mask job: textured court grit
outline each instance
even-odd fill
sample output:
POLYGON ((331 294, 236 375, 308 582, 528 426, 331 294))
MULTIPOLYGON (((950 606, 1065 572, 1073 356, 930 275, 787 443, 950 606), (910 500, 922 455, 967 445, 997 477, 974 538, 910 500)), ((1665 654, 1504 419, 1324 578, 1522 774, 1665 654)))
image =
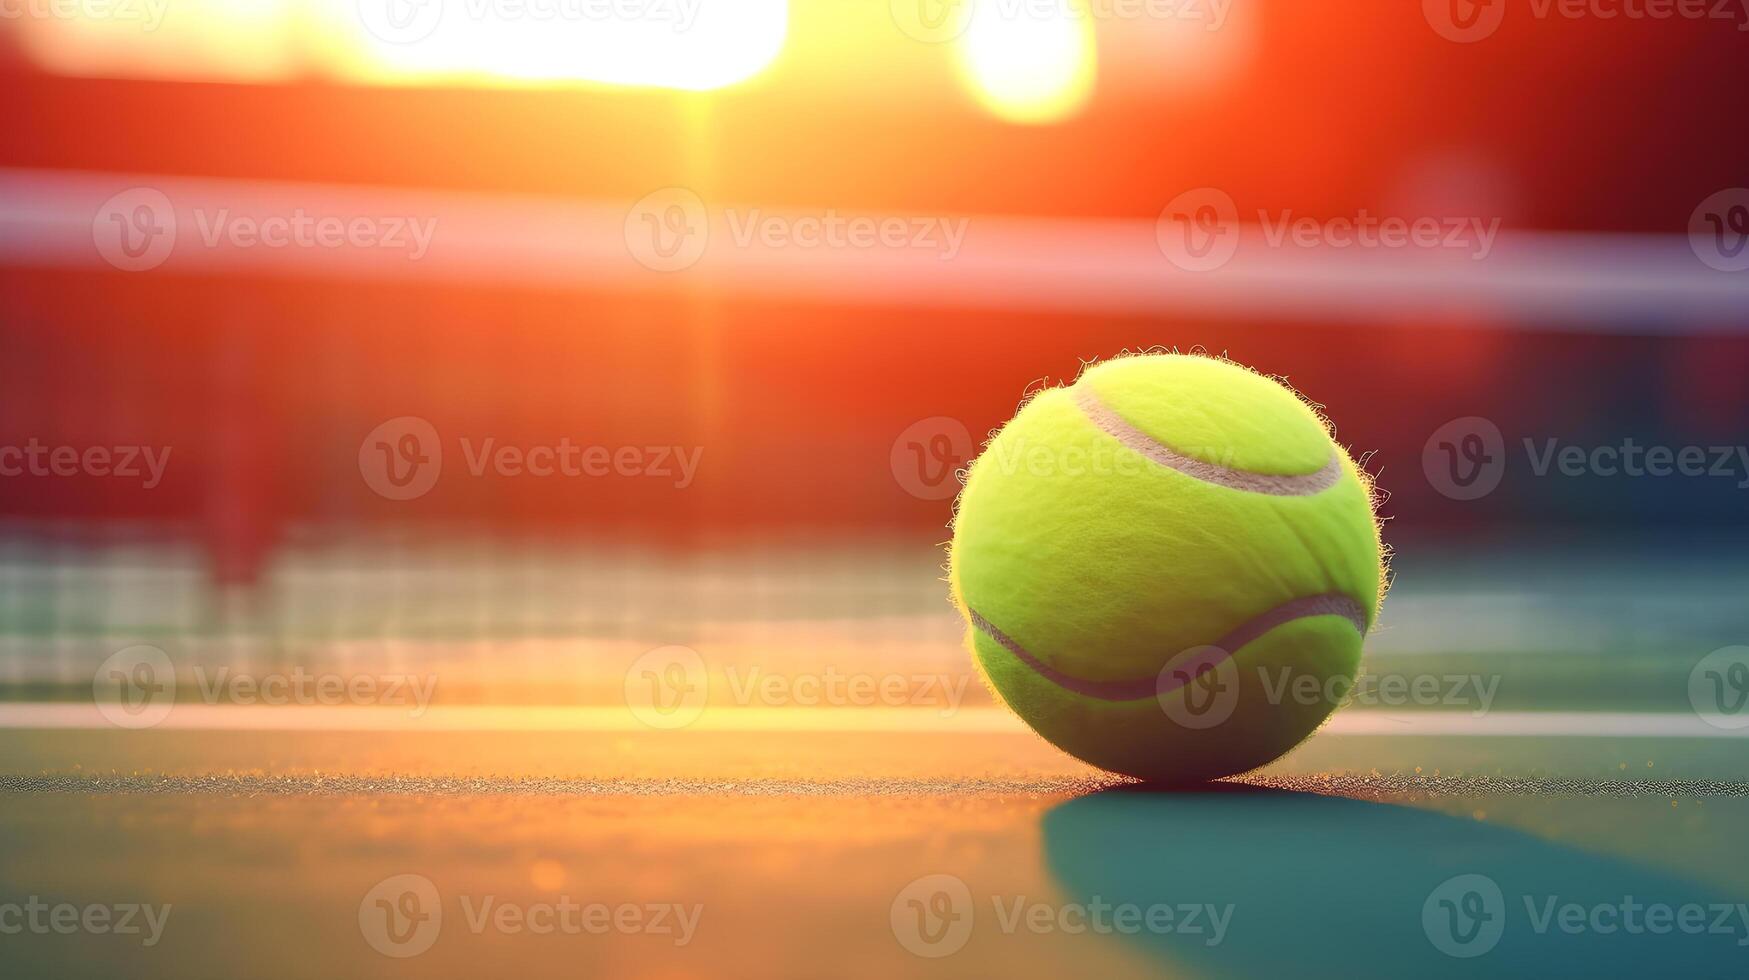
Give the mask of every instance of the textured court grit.
MULTIPOLYGON (((261 797, 288 796, 388 796, 443 797, 500 796, 559 797, 707 797, 711 796, 880 798, 988 796, 1071 797, 1121 787, 1147 792, 1147 784, 1098 775, 1084 777, 866 778, 809 780, 787 779, 615 779, 611 778, 371 776, 347 775, 266 775, 44 774, 0 776, 0 794, 45 794, 261 797)), ((1441 776, 1406 773, 1315 773, 1240 777, 1211 783, 1209 789, 1248 787, 1383 801, 1429 798, 1522 797, 1559 798, 1749 798, 1749 781, 1696 779, 1573 779, 1542 777, 1441 776)))

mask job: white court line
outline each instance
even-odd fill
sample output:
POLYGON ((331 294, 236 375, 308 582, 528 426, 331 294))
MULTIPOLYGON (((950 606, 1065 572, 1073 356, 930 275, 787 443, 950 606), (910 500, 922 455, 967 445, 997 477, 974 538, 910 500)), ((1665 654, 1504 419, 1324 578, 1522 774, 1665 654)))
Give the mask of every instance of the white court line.
POLYGON ((19 265, 105 269, 95 241, 107 201, 132 187, 159 190, 170 202, 174 248, 161 266, 135 275, 244 274, 314 278, 486 283, 547 288, 703 288, 717 292, 846 302, 1101 315, 1168 313, 1307 319, 1341 318, 1404 327, 1449 315, 1498 325, 1664 334, 1749 331, 1749 275, 1716 272, 1697 259, 1686 234, 1596 234, 1502 229, 1485 257, 1454 250, 1272 246, 1261 225, 1243 225, 1234 258, 1212 272, 1181 269, 1165 258, 1153 219, 1055 219, 998 215, 931 215, 936 220, 964 221, 964 236, 951 255, 938 248, 814 247, 768 242, 736 232, 736 214, 794 223, 820 212, 788 212, 737 202, 705 202, 703 254, 684 270, 661 272, 640 265, 630 248, 628 227, 640 227, 635 202, 144 175, 0 168, 0 261, 19 265), (431 223, 432 237, 423 252, 358 244, 287 247, 242 246, 214 230, 221 214, 226 220, 329 216, 405 218, 431 223))
MULTIPOLYGON (((627 732, 653 731, 623 707, 483 706, 430 707, 421 716, 401 707, 262 706, 181 704, 151 730, 312 731, 572 731, 627 732)), ((1476 716, 1467 712, 1353 710, 1339 712, 1319 734, 1335 736, 1749 738, 1749 728, 1728 730, 1713 726, 1693 713, 1505 712, 1476 716)), ((682 731, 786 732, 954 732, 972 734, 1026 733, 1026 726, 1010 712, 1000 707, 974 707, 947 714, 926 708, 728 708, 708 710, 682 731)), ((0 730, 95 730, 116 728, 89 703, 0 704, 0 730)))
MULTIPOLYGON (((275 706, 176 704, 162 722, 140 731, 165 730, 351 731, 531 731, 655 732, 623 706, 464 706, 430 707, 419 713, 408 707, 358 706, 275 706)), ((986 707, 965 709, 949 714, 926 708, 729 708, 705 710, 697 720, 676 731, 871 732, 933 731, 996 732, 1025 731, 1024 725, 1008 711, 986 707)), ((0 704, 0 729, 101 729, 118 728, 90 703, 0 704)))
POLYGON ((1565 712, 1501 712, 1478 716, 1462 711, 1392 712, 1379 710, 1357 710, 1338 713, 1322 732, 1349 736, 1538 737, 1727 738, 1749 738, 1749 728, 1731 730, 1718 727, 1691 713, 1565 712))

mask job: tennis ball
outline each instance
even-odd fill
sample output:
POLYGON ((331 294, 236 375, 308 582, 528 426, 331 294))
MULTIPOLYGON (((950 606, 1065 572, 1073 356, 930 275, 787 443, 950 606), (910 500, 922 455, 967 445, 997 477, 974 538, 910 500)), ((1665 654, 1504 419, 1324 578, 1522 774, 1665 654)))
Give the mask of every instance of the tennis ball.
POLYGON ((1314 732, 1352 687, 1365 634, 1376 620, 1384 586, 1384 560, 1368 479, 1334 441, 1324 419, 1288 387, 1237 364, 1207 356, 1158 354, 1122 357, 1090 368, 1073 385, 1042 390, 996 435, 970 469, 955 515, 949 570, 953 598, 968 625, 967 642, 988 684, 1040 735, 1076 757, 1110 771, 1172 784, 1201 781, 1244 772, 1276 759, 1314 732))

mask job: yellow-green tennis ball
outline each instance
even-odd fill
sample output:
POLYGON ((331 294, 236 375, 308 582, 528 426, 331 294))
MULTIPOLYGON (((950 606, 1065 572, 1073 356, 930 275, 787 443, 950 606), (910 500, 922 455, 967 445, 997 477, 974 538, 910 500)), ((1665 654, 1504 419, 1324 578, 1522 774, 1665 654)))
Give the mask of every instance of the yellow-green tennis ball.
POLYGON ((968 623, 968 645, 997 694, 1046 739, 1092 765, 1145 779, 1181 783, 1235 775, 1275 760, 1315 731, 1352 686, 1364 636, 1376 620, 1383 588, 1383 557, 1368 480, 1333 439, 1323 418, 1286 386, 1231 362, 1204 356, 1154 355, 1119 358, 1090 369, 1074 385, 1041 391, 1001 430, 970 469, 955 519, 950 568, 954 599, 968 623))

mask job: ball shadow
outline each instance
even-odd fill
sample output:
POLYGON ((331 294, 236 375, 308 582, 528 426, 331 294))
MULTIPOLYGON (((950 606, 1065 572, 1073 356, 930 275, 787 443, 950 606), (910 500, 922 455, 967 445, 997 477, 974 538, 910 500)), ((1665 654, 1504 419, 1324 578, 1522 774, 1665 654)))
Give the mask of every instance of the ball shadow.
MULTIPOLYGON (((1512 829, 1405 806, 1241 786, 1209 786, 1183 793, 1124 786, 1069 800, 1041 818, 1046 863, 1070 902, 1123 906, 1201 906, 1198 934, 1162 928, 1106 933, 1144 948, 1175 975, 1391 977, 1712 976, 1740 975, 1749 959, 1744 922, 1734 908, 1726 924, 1734 933, 1628 930, 1623 915, 1593 909, 1627 906, 1644 926, 1646 906, 1736 905, 1711 887, 1611 858, 1551 843, 1512 829), (1231 910, 1223 936, 1214 935, 1215 912, 1231 910), (1589 913, 1575 929, 1565 908, 1571 904, 1589 913)), ((1717 909, 1708 909, 1705 926, 1714 928, 1717 909)))

